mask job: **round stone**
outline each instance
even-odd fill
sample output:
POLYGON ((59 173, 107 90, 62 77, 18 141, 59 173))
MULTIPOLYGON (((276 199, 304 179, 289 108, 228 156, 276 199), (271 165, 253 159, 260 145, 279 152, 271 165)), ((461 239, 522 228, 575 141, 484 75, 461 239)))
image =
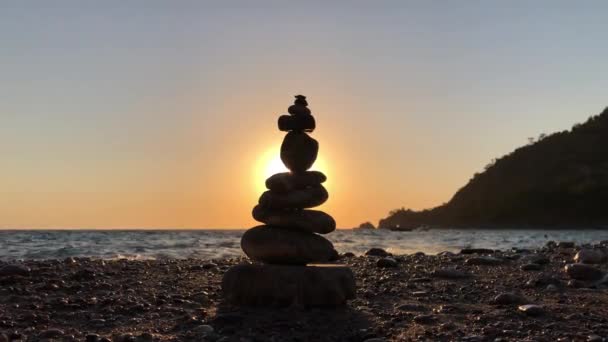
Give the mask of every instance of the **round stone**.
POLYGON ((520 295, 514 293, 508 292, 504 293, 502 293, 496 296, 493 300, 493 304, 502 305, 523 304, 527 304, 529 301, 524 297, 520 295))
POLYGON ((541 270, 542 266, 538 264, 532 263, 528 263, 530 264, 525 264, 521 266, 521 270, 526 271, 537 271, 541 270))
POLYGON ((582 249, 574 256, 574 261, 578 263, 591 264, 599 264, 603 262, 607 257, 599 250, 589 249, 582 249))
POLYGON ((310 263, 320 263, 332 261, 337 259, 338 255, 330 241, 319 235, 310 233, 282 228, 267 226, 258 226, 245 232, 241 239, 241 246, 246 255, 250 258, 254 260, 272 264, 304 265, 310 263))
POLYGON ((463 248, 465 249, 461 249, 460 254, 493 254, 495 250, 483 248, 463 248))
POLYGON ((525 304, 527 305, 521 305, 518 307, 519 311, 529 316, 537 317, 545 314, 545 311, 543 307, 539 305, 529 304, 525 304))
POLYGON ((382 258, 377 261, 377 266, 381 268, 391 268, 398 267, 398 263, 395 259, 390 257, 385 257, 387 258, 382 258))
POLYGON ((311 115, 311 110, 305 106, 303 105, 298 104, 294 104, 288 108, 288 113, 295 116, 302 116, 311 115))
POLYGON ((274 192, 288 192, 296 189, 300 189, 317 186, 325 182, 327 178, 324 174, 318 171, 307 171, 302 173, 296 174, 289 172, 275 174, 266 180, 266 187, 274 192))
POLYGON ((4 266, 0 268, 0 277, 7 276, 28 276, 31 272, 30 268, 23 266, 14 264, 10 264, 4 266))
POLYGON ((308 103, 306 99, 306 96, 302 95, 297 95, 293 97, 297 98, 296 99, 294 102, 294 104, 304 106, 308 106, 308 103))
POLYGON ((565 266, 565 271, 570 278, 580 280, 596 280, 601 279, 603 275, 602 271, 592 266, 586 264, 577 263, 573 264, 569 264, 565 266))
POLYGON ((310 132, 314 131, 316 125, 314 117, 311 115, 300 115, 296 116, 286 115, 281 115, 278 120, 278 126, 279 130, 284 131, 310 132))
POLYGON ((285 227, 312 233, 326 234, 335 230, 336 226, 335 220, 329 215, 321 211, 311 210, 268 210, 258 205, 253 210, 253 216, 256 220, 271 226, 285 227))
POLYGON ((323 266, 294 266, 274 265, 245 264, 232 267, 225 274, 222 281, 222 288, 226 301, 238 305, 285 307, 333 307, 345 305, 347 300, 355 298, 355 279, 352 271, 349 267, 331 265, 323 266))
POLYGON ((388 253, 388 252, 381 248, 371 248, 364 254, 367 256, 372 256, 385 257, 392 256, 392 254, 388 253))
POLYGON ((269 209, 295 209, 310 208, 318 206, 327 201, 329 195, 326 189, 321 185, 315 187, 311 187, 304 189, 291 191, 287 193, 279 193, 271 191, 267 191, 262 194, 259 200, 259 204, 263 207, 269 209))
POLYGON ((314 163, 317 157, 319 146, 317 141, 304 132, 294 132, 292 131, 287 134, 284 139, 281 147, 280 158, 288 169, 295 173, 302 173, 309 169, 314 163))

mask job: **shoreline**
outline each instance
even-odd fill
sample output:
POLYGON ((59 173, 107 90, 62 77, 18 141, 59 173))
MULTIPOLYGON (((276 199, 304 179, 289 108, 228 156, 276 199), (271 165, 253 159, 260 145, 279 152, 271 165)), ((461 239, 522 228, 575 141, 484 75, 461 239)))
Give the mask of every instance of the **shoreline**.
MULTIPOLYGON (((336 230, 341 231, 387 231, 410 232, 425 230, 521 230, 546 230, 550 231, 569 230, 608 230, 608 223, 600 223, 592 224, 588 223, 573 223, 544 225, 540 224, 512 224, 490 223, 468 224, 424 224, 414 225, 402 231, 394 230, 389 227, 364 228, 356 227, 337 227, 336 230)), ((98 228, 84 227, 55 227, 49 228, 29 227, 25 228, 5 227, 0 227, 0 232, 42 232, 46 231, 53 232, 71 231, 96 232, 143 232, 147 231, 156 232, 161 231, 177 232, 200 231, 243 231, 252 227, 232 227, 224 228, 204 227, 182 228, 160 227, 137 227, 133 228, 113 227, 102 227, 98 228)))
MULTIPOLYGON (((356 227, 352 228, 335 228, 339 231, 385 231, 410 232, 414 232, 422 230, 515 230, 546 230, 550 231, 571 230, 608 230, 608 225, 596 225, 592 226, 588 225, 578 226, 573 224, 571 225, 552 225, 548 226, 538 225, 449 225, 444 226, 424 225, 408 230, 401 231, 388 228, 360 228, 356 227)), ((143 232, 148 231, 155 232, 160 231, 177 232, 200 231, 244 231, 252 227, 238 228, 145 228, 140 228, 0 228, 0 232, 26 232, 30 231, 37 232, 42 232, 46 231, 53 232, 71 231, 96 232, 143 232)))
MULTIPOLYGON (((0 342, 9 340, 110 341, 395 341, 421 340, 516 341, 527 339, 554 341, 559 339, 587 341, 597 336, 608 337, 608 280, 574 280, 563 268, 572 261, 579 248, 566 244, 549 244, 537 250, 512 249, 508 251, 464 250, 460 253, 390 255, 377 251, 378 256, 342 254, 339 262, 352 267, 357 281, 357 298, 344 307, 336 309, 315 309, 297 308, 279 309, 234 307, 223 303, 220 285, 222 275, 231 266, 249 261, 244 258, 205 260, 193 259, 135 260, 107 260, 83 258, 38 261, 26 260, 17 264, 0 262, 0 342), (526 312, 519 309, 520 304, 538 305, 526 312)), ((606 274, 608 266, 605 258, 600 265, 590 265, 606 274)), ((603 253, 608 244, 587 246, 603 253)))

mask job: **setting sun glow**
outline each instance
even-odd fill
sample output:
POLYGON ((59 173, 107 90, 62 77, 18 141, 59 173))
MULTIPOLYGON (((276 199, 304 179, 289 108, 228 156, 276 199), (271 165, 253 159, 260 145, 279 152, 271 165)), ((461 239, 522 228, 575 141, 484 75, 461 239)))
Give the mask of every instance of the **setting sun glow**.
MULTIPOLYGON (((255 171, 254 179, 256 192, 260 193, 266 190, 265 183, 266 179, 275 174, 289 171, 283 163, 280 157, 280 145, 267 150, 265 153, 261 153, 255 171)), ((328 177, 328 181, 323 184, 327 189, 327 184, 329 181, 329 171, 326 163, 320 154, 310 170, 321 171, 328 177)))
POLYGON ((280 156, 277 156, 273 158, 267 163, 266 168, 264 173, 264 177, 267 178, 277 173, 288 172, 289 170, 285 167, 280 158, 280 156))

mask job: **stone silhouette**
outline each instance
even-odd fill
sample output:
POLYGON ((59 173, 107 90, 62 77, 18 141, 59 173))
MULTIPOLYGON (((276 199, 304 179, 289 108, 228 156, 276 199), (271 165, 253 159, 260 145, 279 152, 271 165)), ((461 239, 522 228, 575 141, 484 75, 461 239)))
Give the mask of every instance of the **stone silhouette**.
POLYGON ((248 230, 241 238, 241 247, 249 258, 262 264, 247 264, 235 266, 225 273, 222 283, 225 299, 235 304, 245 305, 317 307, 342 305, 355 296, 355 280, 351 268, 327 263, 337 260, 338 255, 331 242, 319 234, 331 233, 336 227, 336 221, 329 215, 321 211, 307 209, 323 204, 330 196, 322 184, 326 181, 326 176, 318 171, 308 171, 317 158, 319 143, 307 134, 315 130, 316 124, 304 95, 297 95, 293 105, 288 108, 289 115, 279 116, 278 129, 287 132, 280 150, 281 160, 291 172, 275 174, 266 180, 267 191, 262 194, 252 213, 254 218, 265 224, 248 230))

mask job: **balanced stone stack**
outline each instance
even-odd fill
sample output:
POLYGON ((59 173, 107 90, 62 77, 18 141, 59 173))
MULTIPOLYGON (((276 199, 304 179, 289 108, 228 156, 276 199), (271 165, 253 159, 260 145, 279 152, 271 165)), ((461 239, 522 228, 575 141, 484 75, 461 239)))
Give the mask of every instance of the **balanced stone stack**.
POLYGON ((316 160, 319 147, 318 142, 307 134, 315 129, 315 121, 308 106, 305 96, 298 95, 293 105, 288 108, 289 115, 281 115, 277 124, 281 131, 287 131, 281 147, 281 159, 290 172, 275 174, 266 180, 266 186, 269 190, 263 193, 253 211, 253 218, 265 224, 248 230, 241 239, 241 247, 249 258, 260 263, 238 265, 227 271, 221 283, 226 299, 235 304, 248 305, 317 307, 342 305, 355 296, 355 279, 350 268, 328 263, 337 260, 338 256, 331 242, 318 234, 326 234, 335 230, 336 224, 331 216, 323 212, 309 209, 320 205, 327 201, 328 193, 323 184, 327 177, 319 171, 308 171, 316 160))

